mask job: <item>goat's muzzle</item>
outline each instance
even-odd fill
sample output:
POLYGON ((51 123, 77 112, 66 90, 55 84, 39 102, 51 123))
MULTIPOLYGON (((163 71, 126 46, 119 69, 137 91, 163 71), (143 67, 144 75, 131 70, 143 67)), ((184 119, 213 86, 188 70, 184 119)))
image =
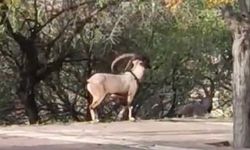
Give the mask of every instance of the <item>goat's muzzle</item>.
POLYGON ((143 64, 144 67, 148 69, 151 69, 151 66, 149 61, 144 61, 143 64))
POLYGON ((140 56, 133 59, 138 59, 142 61, 142 64, 141 65, 145 68, 147 69, 151 69, 150 60, 147 56, 140 56))

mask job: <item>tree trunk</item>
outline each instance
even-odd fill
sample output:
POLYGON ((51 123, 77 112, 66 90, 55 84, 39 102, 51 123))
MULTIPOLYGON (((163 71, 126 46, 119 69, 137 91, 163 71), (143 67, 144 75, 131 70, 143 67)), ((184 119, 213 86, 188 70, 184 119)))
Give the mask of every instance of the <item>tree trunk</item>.
POLYGON ((234 114, 233 119, 233 137, 234 139, 233 144, 235 149, 246 148, 250 148, 250 24, 249 19, 250 21, 250 14, 247 12, 250 12, 247 8, 246 2, 250 0, 238 0, 239 4, 240 12, 234 11, 232 6, 227 5, 221 9, 221 13, 223 17, 225 22, 228 26, 232 33, 233 37, 232 55, 233 57, 233 74, 232 78, 233 92, 233 110, 234 114))
POLYGON ((37 72, 40 67, 39 64, 38 56, 38 52, 35 46, 35 42, 33 38, 29 38, 27 39, 19 39, 19 43, 21 51, 22 51, 24 56, 24 60, 21 68, 20 69, 20 78, 21 78, 18 91, 18 95, 25 107, 25 111, 27 116, 28 116, 30 124, 34 124, 38 122, 39 120, 38 112, 38 108, 35 99, 35 94, 34 89, 36 84, 39 83, 37 79, 37 72))
POLYGON ((234 32, 234 40, 232 50, 234 60, 233 65, 233 100, 234 122, 234 127, 233 125, 234 133, 234 147, 238 149, 239 148, 250 148, 250 39, 249 35, 250 27, 246 28, 243 29, 241 25, 241 28, 238 30, 234 32))
POLYGON ((17 93, 20 99, 24 105, 25 106, 25 110, 27 117, 28 115, 29 122, 30 124, 34 124, 38 122, 39 121, 38 110, 37 105, 35 101, 35 96, 34 89, 35 83, 33 79, 32 81, 32 77, 23 77, 21 81, 19 86, 18 93, 17 93))

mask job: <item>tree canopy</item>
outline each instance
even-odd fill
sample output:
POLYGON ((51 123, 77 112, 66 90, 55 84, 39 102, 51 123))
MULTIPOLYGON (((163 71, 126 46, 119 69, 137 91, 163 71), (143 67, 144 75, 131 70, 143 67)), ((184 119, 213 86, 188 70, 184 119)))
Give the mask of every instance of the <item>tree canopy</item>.
MULTIPOLYGON (((232 42, 230 33, 223 21, 218 15, 218 11, 213 7, 223 3, 233 3, 233 1, 223 0, 212 1, 190 0, 162 1, 140 0, 133 1, 91 0, 87 1, 81 0, 72 1, 52 0, 48 1, 36 0, 6 0, 1 2, 0 50, 1 68, 0 72, 2 88, 0 92, 1 98, 2 123, 25 123, 28 116, 30 123, 38 122, 65 121, 75 120, 80 121, 88 120, 88 114, 87 110, 89 102, 85 87, 87 78, 95 72, 110 72, 110 65, 112 60, 121 53, 130 52, 146 53, 151 58, 152 68, 147 74, 145 81, 135 100, 135 112, 137 116, 145 119, 170 117, 175 115, 175 111, 179 106, 209 97, 213 100, 213 109, 212 114, 218 117, 232 117, 232 111, 231 103, 232 97, 231 90, 232 56, 230 51, 232 42)), ((120 108, 118 104, 107 103, 100 108, 99 112, 103 120, 114 120, 120 108)))

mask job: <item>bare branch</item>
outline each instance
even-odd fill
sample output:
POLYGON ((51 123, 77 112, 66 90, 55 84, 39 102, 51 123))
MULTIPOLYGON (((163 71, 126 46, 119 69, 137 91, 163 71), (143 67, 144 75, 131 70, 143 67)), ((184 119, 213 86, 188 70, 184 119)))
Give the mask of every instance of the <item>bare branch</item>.
POLYGON ((94 16, 98 14, 98 13, 108 7, 107 6, 106 4, 105 6, 104 6, 101 8, 95 10, 91 13, 90 14, 90 15, 86 17, 82 20, 77 22, 76 24, 77 26, 74 32, 76 34, 78 34, 83 28, 85 24, 89 23, 94 16))
POLYGON ((72 92, 78 96, 82 97, 80 98, 85 98, 84 94, 80 92, 81 88, 80 88, 77 90, 73 89, 72 87, 66 86, 62 84, 61 86, 65 89, 70 91, 71 92, 72 92))
POLYGON ((250 16, 249 13, 245 13, 244 10, 245 9, 247 9, 242 7, 246 7, 246 4, 245 1, 243 5, 243 1, 245 0, 242 0, 241 5, 243 6, 241 6, 242 11, 239 13, 233 10, 233 7, 230 5, 226 5, 220 8, 221 12, 221 15, 224 20, 228 26, 230 30, 234 32, 235 30, 237 34, 238 33, 241 32, 239 26, 239 24, 249 24, 250 20, 250 16))
POLYGON ((7 5, 3 5, 2 8, 3 11, 2 11, 0 24, 4 24, 5 25, 7 29, 7 33, 12 37, 13 37, 16 42, 19 43, 20 43, 26 39, 22 34, 18 32, 14 32, 13 28, 7 15, 8 8, 7 5))
POLYGON ((65 33, 65 31, 68 27, 70 25, 71 21, 68 21, 67 23, 62 29, 56 37, 47 44, 45 45, 47 46, 45 46, 48 50, 52 48, 57 41, 58 40, 59 40, 61 36, 65 33))
POLYGON ((61 68, 62 64, 64 60, 68 55, 69 52, 64 52, 60 54, 55 60, 55 61, 52 62, 43 67, 42 69, 37 72, 37 82, 39 82, 39 81, 44 79, 45 78, 51 73, 54 71, 55 71, 61 68))
POLYGON ((34 6, 33 6, 35 10, 35 15, 34 13, 35 17, 35 27, 39 24, 38 19, 38 13, 37 4, 37 0, 34 0, 34 6))
POLYGON ((87 58, 80 58, 76 59, 66 59, 62 62, 76 62, 85 61, 89 61, 91 59, 87 58))
POLYGON ((220 8, 221 14, 221 15, 223 18, 224 19, 234 19, 232 18, 236 19, 235 16, 234 11, 233 13, 233 9, 231 5, 226 5, 220 8))
MULTIPOLYGON (((11 54, 10 54, 6 51, 1 48, 0 51, 1 55, 4 56, 4 57, 7 61, 11 63, 15 62, 16 63, 11 54)), ((18 67, 18 62, 17 65, 18 67)))
POLYGON ((78 8, 81 6, 82 6, 86 4, 93 3, 96 1, 91 0, 90 1, 86 1, 77 5, 76 5, 63 9, 56 14, 51 17, 51 18, 46 21, 48 22, 46 22, 38 28, 36 29, 36 33, 40 32, 41 30, 49 24, 55 19, 64 13, 78 8))
MULTIPOLYGON (((73 53, 69 51, 71 50, 67 50, 67 51, 62 52, 54 61, 48 64, 37 73, 37 77, 38 81, 39 81, 45 78, 51 73, 56 70, 60 69, 63 63, 63 62, 72 61, 77 61, 75 60, 66 60, 66 58, 70 58, 70 55, 73 53)), ((76 34, 79 34, 87 23, 91 22, 91 19, 97 14, 101 11, 107 8, 108 6, 108 4, 100 8, 96 9, 90 13, 91 14, 78 22, 77 23, 76 27, 71 37, 68 38, 64 44, 66 47, 70 47, 71 44, 70 44, 74 38, 76 34)), ((63 12, 68 11, 75 8, 79 7, 79 4, 78 6, 74 6, 70 7, 67 9, 63 11, 60 12, 58 16, 62 14, 63 12)), ((85 60, 89 61, 88 57, 87 59, 83 58, 84 59, 80 59, 80 61, 85 60)), ((80 5, 83 5, 87 3, 88 2, 85 2, 80 5)), ((94 2, 92 1, 87 1, 90 2, 94 2)), ((71 49, 69 48, 64 48, 67 49, 71 49)), ((50 22, 54 19, 51 20, 50 22)), ((116 4, 115 2, 114 4, 116 4)))
POLYGON ((55 71, 60 69, 62 66, 64 62, 82 61, 89 61, 89 59, 87 58, 78 59, 74 60, 75 59, 68 59, 68 60, 66 59, 71 57, 69 56, 71 56, 73 52, 70 52, 69 50, 67 51, 63 52, 55 59, 56 60, 52 62, 43 67, 42 69, 37 72, 37 82, 38 82, 43 79, 47 77, 50 74, 55 71))
POLYGON ((30 28, 31 36, 31 38, 35 38, 37 35, 37 29, 40 25, 41 26, 38 20, 38 13, 37 4, 37 0, 34 0, 33 6, 35 11, 34 16, 35 19, 33 20, 35 24, 34 25, 34 26, 30 28))
POLYGON ((247 2, 245 2, 250 0, 238 0, 240 9, 242 14, 243 14, 248 16, 248 12, 249 10, 248 9, 247 2))
POLYGON ((231 92, 233 91, 231 86, 229 86, 225 84, 221 83, 220 86, 225 89, 231 92))
MULTIPOLYGON (((25 14, 25 12, 21 10, 18 9, 16 10, 18 14, 19 13, 22 17, 22 21, 23 20, 19 29, 17 30, 19 31, 23 29, 25 24, 27 24, 29 28, 27 28, 31 31, 33 31, 36 27, 40 26, 40 23, 38 22, 38 18, 34 18, 34 19, 27 16, 27 14, 25 14), (32 27, 31 23, 35 23, 34 24, 32 27)), ((37 8, 35 8, 36 10, 34 11, 37 11, 37 8)))
POLYGON ((21 67, 19 60, 18 62, 18 57, 16 56, 15 55, 11 49, 10 44, 12 43, 5 40, 0 41, 4 44, 0 45, 1 46, 0 53, 10 64, 14 64, 16 66, 14 67, 10 67, 14 70, 13 68, 15 68, 16 70, 16 68, 20 69, 21 67))
POLYGON ((117 44, 119 41, 119 36, 120 36, 122 32, 122 28, 118 25, 122 22, 123 16, 120 16, 116 22, 108 38, 108 40, 110 40, 112 44, 117 44))
POLYGON ((91 19, 97 14, 101 11, 105 9, 105 7, 106 9, 108 5, 103 6, 102 8, 96 9, 90 13, 90 15, 81 20, 76 23, 76 27, 75 30, 74 30, 72 35, 66 40, 65 45, 66 46, 68 47, 74 38, 76 34, 79 34, 87 23, 91 22, 91 19))

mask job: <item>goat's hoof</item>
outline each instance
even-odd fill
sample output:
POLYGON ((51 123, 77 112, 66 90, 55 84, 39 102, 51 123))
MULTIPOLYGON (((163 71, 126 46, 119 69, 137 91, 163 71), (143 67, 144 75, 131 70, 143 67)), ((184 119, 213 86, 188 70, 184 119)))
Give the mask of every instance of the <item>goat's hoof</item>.
POLYGON ((99 119, 95 119, 97 120, 93 120, 89 122, 93 124, 94 123, 98 123, 99 121, 99 119))
POLYGON ((118 117, 116 118, 119 122, 120 121, 124 118, 123 117, 122 115, 118 115, 118 117))
POLYGON ((128 119, 130 120, 128 121, 135 122, 135 118, 133 117, 132 117, 128 119))

